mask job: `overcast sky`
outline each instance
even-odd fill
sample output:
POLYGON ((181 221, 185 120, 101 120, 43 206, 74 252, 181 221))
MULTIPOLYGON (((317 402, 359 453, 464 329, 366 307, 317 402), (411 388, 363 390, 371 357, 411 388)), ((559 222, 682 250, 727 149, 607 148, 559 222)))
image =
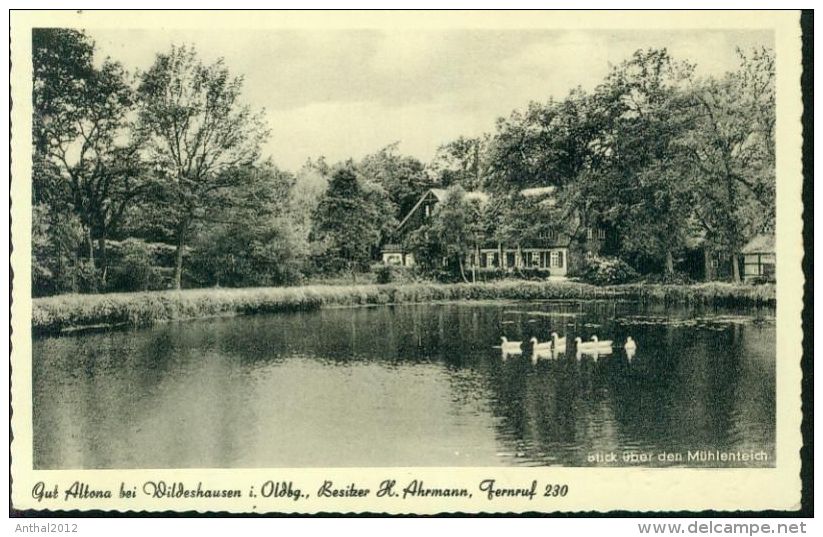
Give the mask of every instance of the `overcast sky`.
POLYGON ((398 140, 402 152, 428 162, 439 145, 462 135, 476 135, 493 130, 495 120, 533 100, 544 101, 553 96, 561 98, 577 85, 589 90, 602 80, 610 66, 627 58, 638 48, 667 47, 673 57, 697 63, 699 75, 720 74, 737 66, 736 47, 774 46, 771 31, 622 31, 451 30, 445 31, 307 30, 246 31, 88 30, 101 54, 122 62, 128 70, 146 70, 157 52, 168 50, 172 44, 193 44, 207 62, 222 56, 232 73, 245 76, 244 100, 255 108, 265 108, 272 133, 264 152, 281 168, 296 171, 307 158, 324 155, 331 163, 351 157, 356 159, 398 140))

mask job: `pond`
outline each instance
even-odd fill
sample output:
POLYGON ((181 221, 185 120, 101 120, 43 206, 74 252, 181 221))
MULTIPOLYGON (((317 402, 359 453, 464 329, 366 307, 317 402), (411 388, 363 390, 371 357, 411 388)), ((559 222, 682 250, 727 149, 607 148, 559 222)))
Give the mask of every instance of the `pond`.
POLYGON ((775 466, 775 312, 675 309, 613 301, 547 302, 466 303, 365 307, 169 323, 146 329, 101 332, 35 339, 33 349, 33 398, 34 464, 37 469, 468 466, 556 465, 568 466, 775 466), (548 340, 552 331, 569 338, 568 352, 534 360, 528 339, 548 340), (575 354, 573 338, 615 340, 612 354, 575 354), (525 343, 523 355, 502 355, 499 336, 525 343), (638 343, 634 356, 628 356, 622 345, 630 335, 638 343))

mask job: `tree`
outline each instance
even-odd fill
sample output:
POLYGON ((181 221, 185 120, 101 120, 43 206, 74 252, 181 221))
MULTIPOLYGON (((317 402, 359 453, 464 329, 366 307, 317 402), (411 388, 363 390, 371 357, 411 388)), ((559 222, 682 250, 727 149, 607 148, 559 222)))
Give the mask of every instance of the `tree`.
POLYGON ((319 248, 318 263, 323 269, 331 272, 364 270, 369 264, 376 249, 387 234, 391 232, 396 222, 393 216, 394 211, 387 194, 382 187, 359 178, 352 162, 340 167, 333 173, 327 189, 320 201, 315 212, 312 239, 319 248))
POLYGON ((409 156, 404 156, 397 153, 399 142, 395 142, 383 148, 376 153, 367 156, 358 164, 358 173, 367 180, 380 185, 387 193, 391 201, 396 207, 394 214, 395 218, 401 218, 409 212, 423 193, 432 185, 425 173, 423 164, 418 160, 409 156))
POLYGON ((599 112, 600 130, 592 144, 599 156, 580 176, 568 201, 581 207, 581 220, 585 226, 609 224, 618 231, 621 239, 621 253, 624 257, 652 259, 669 274, 674 273, 674 257, 684 247, 690 228, 690 216, 693 204, 693 175, 683 156, 682 137, 692 126, 694 113, 688 90, 693 65, 672 60, 665 49, 637 50, 630 59, 614 67, 604 82, 596 89, 591 101, 599 112))
POLYGON ((430 171, 439 185, 443 187, 458 185, 469 191, 483 189, 488 167, 487 156, 489 141, 489 137, 486 135, 481 137, 460 137, 439 147, 435 156, 429 166, 430 171))
POLYGON ((208 220, 200 223, 194 235, 190 265, 192 272, 200 284, 236 287, 243 286, 282 285, 299 281, 308 250, 306 238, 301 235, 298 225, 292 219, 289 212, 295 179, 291 174, 279 170, 269 163, 247 170, 252 175, 233 188, 222 193, 223 203, 216 207, 208 220))
POLYGON ((486 186, 496 191, 517 190, 531 187, 550 186, 563 186, 572 182, 600 155, 596 142, 603 130, 602 117, 595 101, 581 90, 576 89, 561 101, 551 100, 544 104, 531 102, 525 111, 515 111, 507 118, 498 119, 495 134, 491 141, 488 158, 486 186))
POLYGON ((126 209, 146 193, 145 175, 139 158, 140 140, 134 136, 130 116, 134 103, 133 94, 121 65, 106 59, 98 69, 93 64, 94 43, 82 32, 64 29, 34 29, 33 34, 33 90, 34 190, 35 202, 51 203, 57 210, 71 210, 83 226, 87 258, 95 264, 94 239, 98 240, 98 257, 96 266, 104 282, 106 274, 106 240, 121 226, 126 209))
POLYGON ((330 170, 323 157, 313 161, 309 159, 297 173, 291 191, 289 209, 289 215, 295 230, 304 241, 308 243, 313 225, 313 220, 318 205, 328 187, 330 170))
POLYGON ((745 241, 757 232, 774 229, 775 207, 775 156, 774 139, 775 117, 775 75, 774 52, 764 48, 752 52, 748 55, 739 50, 741 68, 718 80, 709 78, 698 84, 693 95, 697 105, 697 120, 684 143, 692 165, 697 173, 698 200, 695 208, 697 217, 715 248, 729 252, 733 258, 732 271, 734 281, 740 281, 739 267, 736 259, 745 241))
POLYGON ((419 229, 410 234, 407 244, 417 259, 427 271, 436 271, 444 262, 447 268, 461 277, 464 281, 468 281, 465 271, 464 259, 473 252, 483 236, 483 204, 477 200, 468 199, 462 186, 456 185, 449 188, 444 199, 436 206, 431 219, 419 229))
POLYGON ((79 258, 78 254, 84 237, 81 224, 74 214, 58 210, 46 203, 37 203, 32 208, 32 288, 33 296, 42 296, 65 292, 92 291, 96 285, 93 267, 86 261, 79 258))
POLYGON ((207 221, 214 208, 224 201, 223 192, 236 187, 251 175, 241 170, 253 166, 259 157, 260 145, 268 135, 262 112, 256 113, 240 102, 243 78, 231 76, 222 59, 210 65, 200 62, 193 47, 173 47, 168 53, 158 54, 152 67, 142 75, 138 89, 141 129, 148 141, 148 156, 155 165, 154 172, 162 186, 162 193, 156 200, 168 215, 176 248, 174 281, 176 289, 181 287, 184 251, 194 224, 200 221, 207 221))

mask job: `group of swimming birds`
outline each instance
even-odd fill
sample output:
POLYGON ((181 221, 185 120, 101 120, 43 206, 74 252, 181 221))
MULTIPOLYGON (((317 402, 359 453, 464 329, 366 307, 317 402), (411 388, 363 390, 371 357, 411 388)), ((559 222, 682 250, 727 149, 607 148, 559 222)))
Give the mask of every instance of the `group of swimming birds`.
MULTIPOLYGON (((550 355, 554 353, 565 353, 567 345, 567 337, 559 337, 557 333, 553 332, 550 341, 540 342, 535 336, 530 339, 532 352, 535 357, 543 355, 550 355)), ((580 337, 574 338, 576 354, 586 354, 611 354, 614 345, 613 340, 599 340, 597 336, 593 335, 590 341, 583 341, 580 337)), ((505 336, 501 336, 501 348, 504 354, 521 354, 523 350, 523 341, 509 341, 505 336)), ((637 350, 637 344, 630 335, 623 346, 627 354, 631 358, 637 350)))

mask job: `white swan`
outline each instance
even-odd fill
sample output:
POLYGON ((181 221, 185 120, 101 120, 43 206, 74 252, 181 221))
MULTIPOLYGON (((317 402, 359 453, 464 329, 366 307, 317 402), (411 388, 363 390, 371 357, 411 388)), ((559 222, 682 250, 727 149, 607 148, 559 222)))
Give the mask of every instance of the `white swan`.
POLYGON ((530 340, 533 346, 532 349, 535 354, 549 352, 552 346, 552 342, 551 341, 540 343, 536 337, 532 337, 530 340))

